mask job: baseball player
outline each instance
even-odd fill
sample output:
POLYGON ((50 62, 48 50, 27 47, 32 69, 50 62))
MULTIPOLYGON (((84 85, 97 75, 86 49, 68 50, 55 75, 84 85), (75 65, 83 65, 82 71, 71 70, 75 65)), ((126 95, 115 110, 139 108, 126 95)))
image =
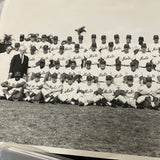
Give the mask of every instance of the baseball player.
POLYGON ((96 38, 97 38, 96 34, 92 34, 91 37, 91 44, 96 43, 96 38))
POLYGON ((92 66, 92 61, 88 60, 87 60, 85 65, 87 65, 85 67, 81 69, 81 71, 82 81, 86 81, 88 75, 92 76, 94 79, 95 81, 95 77, 97 76, 97 73, 95 72, 97 68, 97 66, 93 65, 92 66))
POLYGON ((41 51, 42 49, 43 51, 43 47, 46 45, 49 46, 49 42, 47 42, 47 35, 43 34, 42 33, 41 40, 42 41, 38 42, 37 46, 38 44, 37 49, 41 51))
POLYGON ((68 58, 68 55, 69 57, 68 52, 64 51, 64 46, 60 46, 59 49, 59 50, 56 54, 55 52, 54 59, 52 60, 57 61, 59 61, 61 66, 63 67, 67 67, 65 66, 69 63, 66 61, 70 58, 68 58))
POLYGON ((96 82, 95 84, 94 81, 93 77, 89 75, 89 76, 86 77, 86 82, 82 83, 82 82, 80 83, 78 92, 79 94, 78 96, 79 106, 93 105, 95 103, 99 100, 99 96, 96 94, 98 90, 98 86, 96 82))
POLYGON ((51 80, 45 82, 42 89, 42 94, 44 98, 44 100, 47 104, 49 102, 54 103, 54 104, 59 102, 58 96, 61 94, 62 90, 62 84, 60 80, 61 79, 57 79, 58 77, 57 73, 53 73, 51 76, 51 80))
POLYGON ((48 80, 49 74, 49 67, 45 65, 45 60, 42 59, 40 62, 39 66, 36 67, 32 69, 31 80, 33 80, 34 79, 36 74, 39 73, 40 73, 41 77, 41 80, 45 82, 46 81, 48 80))
POLYGON ((106 42, 106 35, 102 35, 101 38, 101 43, 98 47, 98 49, 101 53, 101 50, 109 48, 108 47, 108 46, 106 42))
POLYGON ((99 51, 97 49, 97 44, 96 43, 92 43, 91 48, 91 49, 86 52, 85 55, 86 60, 88 60, 92 61, 92 65, 97 65, 98 64, 98 60, 100 55, 99 51))
POLYGON ((33 103, 33 101, 36 101, 41 102, 42 98, 42 90, 44 82, 41 80, 41 75, 40 73, 36 73, 33 80, 30 81, 26 83, 25 90, 24 88, 25 99, 23 100, 33 103))
POLYGON ((107 74, 110 75, 112 75, 113 79, 115 84, 119 84, 123 83, 124 79, 123 78, 125 72, 123 70, 122 72, 121 66, 121 62, 118 58, 116 61, 116 63, 113 69, 112 70, 108 70, 107 74))
POLYGON ((57 50, 55 51, 59 50, 60 43, 59 45, 58 40, 59 42, 58 37, 59 36, 55 36, 51 39, 53 39, 51 42, 51 46, 50 44, 51 48, 51 51, 54 51, 57 50))
POLYGON ((9 79, 1 84, 3 92, 4 95, 7 100, 9 100, 18 99, 19 101, 22 100, 23 96, 23 88, 26 83, 26 82, 22 77, 21 79, 21 74, 20 72, 16 72, 15 74, 15 78, 13 78, 9 79))
POLYGON ((44 60, 45 61, 45 65, 49 67, 50 61, 52 59, 52 55, 49 51, 49 49, 48 45, 44 45, 43 47, 43 51, 41 53, 40 51, 38 55, 38 59, 37 66, 41 60, 44 60))
POLYGON ((63 83, 63 87, 61 95, 60 93, 58 97, 59 99, 62 103, 71 104, 75 104, 75 101, 76 103, 78 96, 77 98, 78 84, 75 80, 74 82, 74 78, 73 75, 68 75, 67 77, 67 81, 63 83))
POLYGON ((149 50, 152 51, 158 50, 159 46, 160 48, 159 40, 159 36, 158 35, 154 35, 153 37, 153 41, 155 41, 149 45, 149 50))
POLYGON ((74 50, 70 53, 68 57, 68 62, 70 60, 71 61, 75 61, 77 65, 77 67, 82 68, 83 66, 82 61, 84 58, 84 52, 80 50, 80 45, 79 44, 75 44, 75 46, 74 50))
POLYGON ((97 78, 99 82, 105 82, 105 79, 107 75, 106 62, 104 59, 101 59, 99 62, 99 67, 95 70, 96 74, 96 78, 97 78))
MULTIPOLYGON (((72 38, 73 37, 69 36, 68 35, 66 43, 64 44, 65 46, 65 50, 70 51, 74 50, 74 41, 73 43, 72 38)), ((63 45, 63 44, 62 43, 62 45, 63 45)))
POLYGON ((146 84, 145 84, 138 89, 139 96, 138 97, 136 103, 137 101, 137 108, 143 109, 144 108, 149 108, 158 110, 158 107, 157 107, 159 104, 158 98, 156 96, 157 85, 156 83, 152 83, 152 77, 147 77, 146 80, 146 84))
POLYGON ((28 80, 31 80, 31 76, 33 72, 35 67, 36 67, 36 62, 38 61, 37 58, 38 60, 38 55, 37 50, 35 46, 31 46, 30 51, 28 54, 29 61, 28 62, 28 68, 27 72, 28 76, 28 80))
POLYGON ((147 50, 147 46, 144 42, 141 46, 141 50, 135 55, 135 59, 139 61, 139 66, 137 67, 141 68, 145 68, 147 63, 151 61, 152 60, 152 56, 151 52, 148 52, 147 50))
POLYGON ((122 44, 120 42, 120 38, 119 34, 115 34, 114 37, 114 50, 122 50, 123 48, 122 44))
MULTIPOLYGON (((49 74, 51 78, 51 75, 54 73, 58 74, 57 75, 57 79, 58 79, 62 82, 63 82, 65 77, 63 77, 64 69, 64 67, 61 67, 59 60, 58 60, 54 62, 54 66, 53 67, 49 69, 49 74)), ((46 79, 50 78, 49 77, 47 78, 46 76, 46 79)))
POLYGON ((131 52, 133 51, 129 49, 129 44, 125 44, 124 46, 124 50, 120 53, 119 57, 121 62, 121 64, 125 69, 125 67, 129 67, 131 62, 131 61, 135 59, 135 56, 133 52, 131 52))
POLYGON ((99 82, 98 85, 98 94, 100 95, 100 99, 97 101, 97 105, 108 106, 106 105, 111 105, 112 107, 116 107, 116 103, 114 98, 115 98, 114 94, 117 88, 117 87, 113 82, 113 77, 111 75, 107 75, 105 78, 105 81, 103 82, 99 82))
POLYGON ((120 101, 122 103, 123 107, 130 107, 137 108, 136 103, 136 99, 138 96, 137 89, 138 91, 139 85, 136 83, 134 83, 134 79, 132 75, 128 75, 126 79, 127 80, 126 83, 121 84, 121 86, 119 86, 120 90, 124 91, 123 92, 123 94, 120 94, 120 95, 116 97, 116 100, 120 101))

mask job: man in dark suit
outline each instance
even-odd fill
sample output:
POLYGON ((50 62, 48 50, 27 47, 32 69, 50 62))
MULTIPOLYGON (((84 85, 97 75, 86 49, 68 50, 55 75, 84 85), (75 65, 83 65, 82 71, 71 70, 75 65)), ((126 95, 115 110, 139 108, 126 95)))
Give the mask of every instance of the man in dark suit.
POLYGON ((25 46, 21 46, 19 49, 19 54, 14 55, 11 61, 10 66, 9 74, 9 78, 13 78, 15 77, 15 73, 18 72, 22 73, 21 74, 21 79, 22 77, 26 78, 27 76, 28 62, 29 60, 27 56, 25 55, 24 55, 26 51, 26 50, 25 46))

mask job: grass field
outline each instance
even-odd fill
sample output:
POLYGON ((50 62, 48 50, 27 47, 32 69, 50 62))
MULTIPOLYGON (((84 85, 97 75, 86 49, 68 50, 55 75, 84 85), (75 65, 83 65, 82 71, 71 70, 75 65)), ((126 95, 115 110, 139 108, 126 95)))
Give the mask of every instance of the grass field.
POLYGON ((160 157, 160 111, 148 110, 149 109, 142 110, 127 108, 118 108, 104 107, 92 106, 80 107, 71 105, 67 105, 39 104, 32 104, 25 102, 13 102, 4 100, 0 100, 0 141, 21 143, 26 144, 41 145, 57 147, 77 149, 83 149, 87 150, 108 152, 130 154, 136 154, 136 155, 160 157))

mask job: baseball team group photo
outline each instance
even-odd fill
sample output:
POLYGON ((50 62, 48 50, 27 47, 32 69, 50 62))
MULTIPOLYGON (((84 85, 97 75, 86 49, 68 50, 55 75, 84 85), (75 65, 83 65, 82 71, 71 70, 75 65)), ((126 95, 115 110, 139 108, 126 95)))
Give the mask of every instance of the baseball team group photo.
POLYGON ((137 43, 132 43, 132 35, 126 35, 124 44, 120 42, 122 38, 117 34, 114 35, 112 41, 107 39, 107 35, 100 35, 98 38, 96 34, 91 34, 88 45, 82 42, 86 38, 81 34, 85 32, 85 27, 82 27, 76 30, 78 34, 76 39, 72 39, 69 35, 65 40, 61 40, 60 37, 53 35, 37 34, 19 35, 19 40, 17 41, 13 40, 13 37, 6 35, 4 41, 8 38, 10 45, 6 48, 6 52, 0 54, 1 56, 6 57, 7 62, 3 59, 5 66, 9 69, 4 69, 5 75, 8 74, 7 78, 1 84, 1 98, 9 100, 27 101, 31 103, 35 102, 44 103, 50 103, 54 104, 58 103, 78 105, 78 106, 91 105, 117 107, 117 106, 126 108, 129 107, 141 109, 148 108, 158 110, 160 105, 160 87, 158 87, 160 83, 160 50, 159 35, 152 35, 150 44, 145 44, 145 37, 141 36, 137 38, 137 43))

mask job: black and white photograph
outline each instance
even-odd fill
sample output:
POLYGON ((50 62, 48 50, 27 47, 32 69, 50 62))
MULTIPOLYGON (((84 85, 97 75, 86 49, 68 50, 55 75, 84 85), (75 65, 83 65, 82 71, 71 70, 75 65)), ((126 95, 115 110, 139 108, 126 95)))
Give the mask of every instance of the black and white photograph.
POLYGON ((25 160, 29 159, 33 160, 50 159, 91 160, 95 159, 118 160, 160 160, 160 39, 160 0, 100 0, 0 0, 0 160, 25 160))

